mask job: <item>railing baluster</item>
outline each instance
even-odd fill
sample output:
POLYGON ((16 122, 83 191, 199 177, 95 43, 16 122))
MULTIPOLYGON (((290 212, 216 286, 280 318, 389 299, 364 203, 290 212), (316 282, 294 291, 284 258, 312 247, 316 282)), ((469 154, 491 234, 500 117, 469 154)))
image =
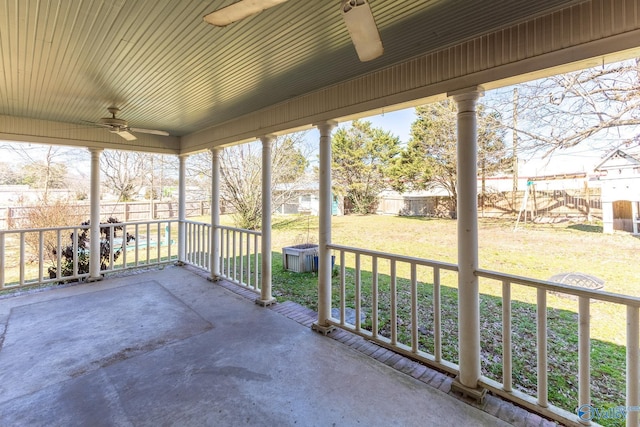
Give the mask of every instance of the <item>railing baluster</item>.
POLYGON ((39 233, 38 254, 38 283, 42 283, 43 279, 44 269, 44 231, 40 229, 39 233))
POLYGON ((57 242, 56 241, 57 246, 56 257, 57 261, 56 272, 56 277, 59 278, 61 277, 62 251, 62 239, 61 234, 62 230, 58 228, 57 233, 57 238, 56 236, 57 242))
POLYGON ((232 235, 233 242, 232 243, 232 262, 233 268, 231 277, 233 281, 237 281, 237 264, 236 251, 237 235, 236 230, 233 230, 232 235))
POLYGON ((437 267, 433 267, 433 282, 434 286, 433 291, 434 329, 434 353, 435 361, 439 363, 442 359, 442 343, 441 320, 441 290, 440 269, 437 267))
POLYGON ((159 223, 156 223, 156 264, 160 264, 161 260, 161 248, 162 236, 161 223, 157 222, 159 223))
POLYGON ((378 264, 377 262, 378 260, 376 256, 372 256, 372 315, 372 333, 374 339, 378 337, 378 331, 379 327, 378 320, 378 264))
POLYGON ((590 299, 585 297, 579 297, 579 305, 578 309, 579 315, 579 350, 578 354, 579 370, 579 406, 591 403, 590 396, 590 309, 590 299))
POLYGON ((0 232, 0 285, 0 289, 4 289, 5 285, 5 268, 6 264, 5 253, 6 255, 5 246, 5 233, 1 231, 0 232))
MULTIPOLYGON (((78 277, 78 261, 79 263, 78 254, 78 238, 79 228, 75 227, 74 226, 72 235, 73 237, 72 245, 73 251, 73 262, 72 277, 78 277)), ((98 258, 100 257, 100 254, 97 254, 98 258)), ((91 255, 96 256, 96 253, 91 255)))
POLYGON ((397 345, 397 327, 398 323, 397 318, 397 291, 396 268, 396 263, 395 259, 391 259, 390 264, 390 300, 391 308, 390 306, 391 318, 390 320, 391 324, 391 345, 397 345))
POLYGON ((345 251, 340 251, 340 323, 343 327, 346 322, 346 294, 345 271, 345 251))
POLYGON ((212 248, 213 236, 212 226, 208 224, 206 227, 206 234, 205 232, 206 240, 206 251, 205 262, 207 271, 211 272, 213 267, 211 260, 211 252, 212 248))
POLYGON ((251 276, 252 278, 251 265, 251 236, 249 233, 246 237, 246 255, 247 259, 246 268, 246 282, 249 287, 252 287, 251 276))
POLYGON ((139 238, 139 225, 140 224, 136 223, 134 229, 135 242, 134 245, 135 255, 134 253, 135 262, 135 266, 139 266, 139 238))
POLYGON ((239 275, 240 273, 239 281, 240 283, 244 283, 244 270, 243 239, 244 233, 241 231, 239 234, 239 243, 238 241, 239 249, 239 260, 240 264, 239 269, 239 275))
POLYGON ((219 250, 220 254, 218 262, 219 264, 219 271, 221 276, 225 278, 224 265, 224 250, 226 242, 224 232, 225 234, 225 230, 221 228, 218 228, 219 236, 220 239, 219 244, 219 250))
POLYGON ((19 280, 20 286, 24 286, 25 282, 25 232, 23 231, 24 232, 20 232, 20 258, 19 275, 20 273, 19 280))
POLYGON ((355 328, 358 333, 361 329, 361 265, 360 254, 356 252, 355 265, 355 312, 356 316, 355 321, 356 323, 355 328))
POLYGON ((205 245, 206 243, 204 235, 204 225, 200 224, 199 226, 198 224, 198 240, 199 244, 198 251, 198 266, 203 266, 204 264, 205 252, 205 245))
POLYGON ((165 237, 167 249, 167 261, 171 262, 172 244, 171 233, 171 229, 172 221, 168 221, 167 223, 165 237))
POLYGON ((151 244, 150 237, 150 224, 148 221, 146 224, 146 260, 145 264, 148 265, 150 264, 150 248, 151 244))
POLYGON ((512 326, 511 293, 511 285, 509 281, 504 280, 502 284, 502 331, 503 341, 502 345, 503 361, 503 389, 508 392, 512 392, 512 326))
POLYGON ((411 329, 412 339, 411 345, 413 353, 417 353, 419 348, 418 344, 419 340, 418 331, 418 312, 417 308, 418 304, 417 291, 417 265, 412 262, 411 265, 411 284, 410 282, 411 290, 411 323, 412 327, 411 329))
POLYGON ((254 272, 255 270, 254 279, 254 289, 258 292, 260 289, 260 272, 259 267, 260 269, 259 254, 260 247, 259 240, 259 235, 255 233, 254 238, 254 272))
POLYGON ((639 347, 640 343, 639 334, 639 324, 640 320, 639 307, 627 305, 627 334, 626 357, 626 404, 628 409, 632 408, 635 410, 627 410, 626 426, 638 426, 639 416, 637 409, 640 404, 639 382, 640 380, 639 354, 639 347))
POLYGON ((250 234, 246 236, 246 255, 247 259, 246 268, 247 269, 246 274, 246 282, 248 287, 253 288, 252 277, 252 261, 251 240, 251 236, 250 234))
POLYGON ((548 363, 547 352, 547 310, 546 289, 537 289, 537 364, 537 383, 538 405, 545 408, 548 406, 548 378, 547 367, 548 363))
POLYGON ((110 251, 109 252, 109 270, 113 270, 114 266, 114 249, 115 251, 114 242, 115 226, 111 225, 112 226, 108 226, 108 239, 110 251))
POLYGON ((225 275, 227 278, 231 278, 230 271, 231 266, 230 265, 230 243, 229 239, 230 231, 229 229, 226 229, 226 243, 225 260, 226 262, 225 275))
POLYGON ((127 224, 123 224, 122 227, 122 242, 121 246, 122 258, 122 268, 125 269, 127 268, 127 224))

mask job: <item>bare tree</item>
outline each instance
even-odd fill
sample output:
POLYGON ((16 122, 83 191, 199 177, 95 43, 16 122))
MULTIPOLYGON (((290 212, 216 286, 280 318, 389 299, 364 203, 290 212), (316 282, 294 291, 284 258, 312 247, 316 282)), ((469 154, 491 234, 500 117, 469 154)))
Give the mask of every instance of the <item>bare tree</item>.
MULTIPOLYGON (((232 210, 237 227, 251 229, 259 228, 262 214, 262 144, 257 142, 225 148, 220 154, 221 168, 221 198, 232 210)), ((312 180, 306 172, 308 164, 307 158, 311 155, 312 149, 305 140, 306 132, 300 132, 277 138, 272 145, 272 186, 273 208, 275 209, 298 195, 308 182, 312 180)), ((188 158, 187 173, 191 182, 200 182, 203 190, 209 192, 211 185, 211 153, 208 151, 188 158)))
POLYGON ((104 185, 118 195, 119 201, 129 201, 133 199, 135 195, 139 193, 146 181, 148 173, 150 169, 149 155, 143 153, 128 151, 105 150, 102 154, 100 160, 100 166, 102 174, 105 179, 104 185))
POLYGON ((0 149, 9 151, 18 156, 21 160, 21 164, 19 170, 15 170, 4 179, 15 184, 27 184, 34 188, 43 189, 42 202, 48 202, 49 190, 55 188, 66 188, 68 179, 68 169, 69 159, 76 159, 75 150, 66 147, 47 145, 36 145, 21 143, 9 143, 0 146, 0 149))
MULTIPOLYGON (((593 149, 608 150, 623 144, 640 144, 640 59, 632 60, 554 76, 524 84, 518 86, 517 127, 507 114, 503 115, 504 125, 518 132, 518 139, 523 150, 530 152, 542 152, 543 156, 548 156, 557 150, 570 148, 586 143, 593 149)), ((505 106, 512 104, 512 96, 510 91, 504 93, 503 97, 496 97, 496 108, 506 113, 510 109, 505 106)))

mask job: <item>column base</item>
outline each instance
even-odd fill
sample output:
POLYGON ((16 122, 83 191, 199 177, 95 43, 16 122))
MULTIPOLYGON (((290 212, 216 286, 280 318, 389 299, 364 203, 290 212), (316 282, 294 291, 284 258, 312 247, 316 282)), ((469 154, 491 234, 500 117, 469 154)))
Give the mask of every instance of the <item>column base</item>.
POLYGON ((222 280, 223 279, 219 276, 211 276, 207 277, 207 280, 211 282, 218 282, 222 280))
POLYGON ((177 266, 181 267, 187 264, 184 263, 186 262, 180 261, 176 261, 174 265, 177 266))
POLYGON ((263 307, 266 307, 274 304, 277 303, 277 302, 275 298, 271 298, 267 300, 263 300, 259 298, 258 297, 255 301, 255 303, 263 307))
POLYGON ((96 282, 99 281, 103 280, 103 275, 96 277, 88 277, 84 280, 88 283, 96 282))
POLYGON ((459 381, 459 377, 457 376, 451 384, 451 391, 461 394, 465 397, 475 400, 478 404, 483 404, 485 399, 487 390, 485 388, 479 387, 472 388, 464 385, 459 381))
POLYGON ((312 330, 320 333, 326 336, 327 335, 336 329, 335 326, 331 325, 327 325, 327 326, 320 325, 316 322, 314 322, 311 327, 312 330))

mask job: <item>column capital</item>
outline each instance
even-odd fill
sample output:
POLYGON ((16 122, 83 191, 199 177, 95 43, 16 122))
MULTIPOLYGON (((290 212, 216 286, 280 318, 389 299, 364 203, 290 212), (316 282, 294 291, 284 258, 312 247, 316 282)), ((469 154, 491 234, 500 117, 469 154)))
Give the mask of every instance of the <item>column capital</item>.
POLYGON ((264 144, 270 143, 274 141, 276 139, 276 135, 272 134, 268 134, 259 137, 260 141, 264 144))
POLYGON ((322 136, 329 136, 331 132, 338 124, 338 122, 333 120, 329 120, 322 122, 314 123, 313 126, 317 127, 320 132, 321 137, 322 136))
POLYGON ((476 101, 480 97, 484 96, 484 88, 481 86, 473 86, 471 87, 465 88, 450 92, 446 93, 448 97, 452 97, 456 102, 471 101, 476 101))
POLYGON ((103 148, 91 147, 87 147, 88 151, 93 154, 94 153, 100 154, 100 153, 104 151, 104 149, 103 148))

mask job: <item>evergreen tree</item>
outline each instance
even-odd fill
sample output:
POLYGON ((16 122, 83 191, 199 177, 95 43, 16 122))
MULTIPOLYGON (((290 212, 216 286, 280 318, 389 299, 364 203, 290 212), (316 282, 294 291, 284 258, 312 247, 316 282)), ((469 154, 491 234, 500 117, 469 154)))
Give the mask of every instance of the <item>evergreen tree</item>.
MULTIPOLYGON (((457 110, 454 101, 446 100, 415 108, 417 117, 411 126, 411 139, 396 162, 393 171, 393 186, 397 191, 443 188, 453 197, 453 211, 455 211, 457 194, 457 110)), ((477 110, 478 122, 478 172, 483 179, 509 166, 509 158, 504 141, 505 131, 500 124, 498 113, 488 113, 483 106, 479 105, 477 110)))
POLYGON ((387 178, 392 174, 391 167, 400 150, 400 143, 399 138, 381 129, 372 127, 370 122, 354 120, 349 128, 341 128, 336 131, 332 139, 332 170, 334 187, 340 192, 344 194, 345 198, 351 205, 354 212, 363 214, 375 212, 377 199, 380 192, 389 186, 387 178))

